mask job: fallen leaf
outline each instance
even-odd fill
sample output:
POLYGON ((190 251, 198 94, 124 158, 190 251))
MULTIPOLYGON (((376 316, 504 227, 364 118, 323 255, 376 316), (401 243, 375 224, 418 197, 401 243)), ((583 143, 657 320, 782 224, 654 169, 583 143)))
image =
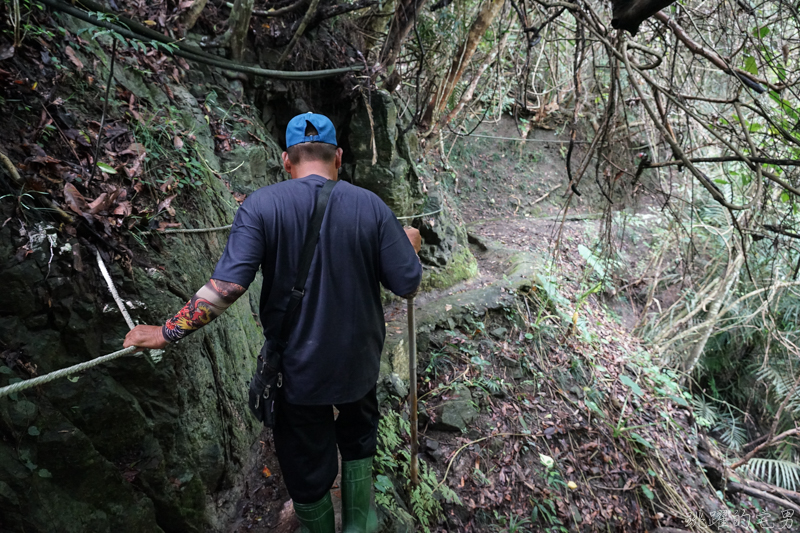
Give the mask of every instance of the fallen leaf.
POLYGON ((262 469, 262 473, 264 476, 268 478, 272 476, 272 474, 270 470, 267 466, 263 466, 265 467, 262 469))
POLYGON ((47 155, 43 156, 34 156, 27 159, 25 163, 35 162, 33 163, 38 163, 46 165, 53 165, 61 163, 61 160, 59 160, 47 155))
POLYGON ((156 22, 152 20, 145 20, 144 23, 145 24, 149 26, 155 26, 156 24, 156 22))
POLYGON ((166 210, 170 215, 174 217, 176 213, 174 209, 170 205, 172 201, 178 195, 171 195, 166 198, 159 203, 157 207, 157 212, 161 212, 162 210, 166 210))
POLYGON ((578 485, 573 481, 569 481, 567 484, 568 488, 572 490, 574 490, 578 488, 578 485))
POLYGON ((77 68, 80 72, 84 66, 82 62, 77 57, 74 50, 67 44, 65 51, 66 54, 70 60, 77 68))
POLYGON ((118 155, 132 155, 139 156, 146 153, 146 149, 143 144, 134 142, 129 145, 125 150, 120 151, 118 155))
POLYGON ((80 215, 84 215, 84 212, 89 209, 86 200, 76 188, 70 183, 66 183, 64 187, 64 198, 69 208, 76 213, 80 215))
POLYGON ((113 212, 113 215, 123 217, 129 216, 132 212, 132 207, 130 201, 124 201, 119 203, 113 212))
POLYGON ((85 147, 91 147, 92 145, 91 140, 85 132, 74 129, 68 129, 64 131, 64 135, 69 139, 74 141, 85 147))
POLYGON ((102 192, 96 199, 89 204, 90 211, 93 215, 104 211, 108 211, 109 207, 114 204, 114 203, 121 193, 122 189, 118 189, 110 193, 102 192))
POLYGON ((95 200, 88 204, 91 213, 95 214, 102 210, 102 207, 105 203, 107 201, 108 195, 107 193, 103 192, 95 200))
POLYGON ((4 60, 13 57, 15 53, 15 49, 13 45, 9 44, 0 45, 0 60, 4 60))
POLYGON ((125 167, 124 169, 129 178, 132 178, 136 176, 141 173, 141 165, 146 157, 146 152, 140 152, 136 159, 132 163, 130 167, 125 167))
POLYGON ((163 183, 159 186, 159 190, 162 192, 166 193, 170 191, 174 188, 175 184, 175 180, 174 177, 170 176, 168 180, 163 183))
POLYGON ((101 161, 97 161, 97 167, 103 172, 110 174, 116 174, 117 172, 115 168, 108 164, 101 161))
POLYGON ((158 231, 162 231, 169 228, 177 228, 181 227, 181 223, 169 222, 163 221, 159 221, 157 229, 158 231))

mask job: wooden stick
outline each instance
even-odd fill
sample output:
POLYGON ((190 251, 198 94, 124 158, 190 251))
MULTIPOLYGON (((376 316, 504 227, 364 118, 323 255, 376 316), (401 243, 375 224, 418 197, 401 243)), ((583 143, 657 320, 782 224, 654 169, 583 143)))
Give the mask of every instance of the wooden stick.
MULTIPOLYGON (((735 463, 730 468, 734 471, 746 463, 760 451, 765 448, 773 445, 785 438, 793 435, 800 434, 800 428, 795 428, 784 432, 778 435, 773 437, 774 431, 774 426, 772 430, 765 441, 749 452, 746 456, 735 463)), ((779 414, 787 402, 785 400, 779 410, 779 414)), ((800 378, 798 378, 793 390, 797 388, 798 382, 800 382, 800 378)), ((785 398, 791 398, 790 394, 785 398)))
POLYGON ((414 302, 413 297, 407 299, 408 333, 409 373, 409 394, 411 445, 410 472, 411 482, 413 486, 418 486, 419 482, 418 475, 418 417, 417 394, 416 334, 415 329, 414 302))

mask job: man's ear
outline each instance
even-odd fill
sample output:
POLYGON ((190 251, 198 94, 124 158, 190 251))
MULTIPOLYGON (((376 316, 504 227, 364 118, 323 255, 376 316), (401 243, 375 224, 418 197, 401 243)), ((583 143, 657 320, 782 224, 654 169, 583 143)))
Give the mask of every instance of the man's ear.
POLYGON ((336 151, 335 162, 335 168, 338 169, 342 166, 342 158, 343 152, 342 148, 338 147, 336 151))
POLYGON ((292 165, 287 152, 284 151, 281 156, 283 161, 284 169, 289 173, 291 173, 292 165))

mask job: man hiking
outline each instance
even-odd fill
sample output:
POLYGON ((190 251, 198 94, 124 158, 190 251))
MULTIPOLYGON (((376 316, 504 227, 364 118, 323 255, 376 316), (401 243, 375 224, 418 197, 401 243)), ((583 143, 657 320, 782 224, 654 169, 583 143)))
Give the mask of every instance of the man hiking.
MULTIPOLYGON (((376 451, 379 411, 375 392, 385 331, 379 283, 399 296, 412 296, 420 282, 422 270, 417 255, 421 239, 417 229, 403 228, 389 208, 373 193, 342 181, 331 190, 299 309, 293 320, 282 357, 283 384, 276 401, 275 450, 303 533, 334 533, 334 518, 330 489, 338 472, 337 447, 342 459, 343 532, 351 533, 375 531, 377 522, 372 500, 372 460, 376 451), (340 412, 334 421, 333 406, 340 412)), ((333 123, 325 116, 309 113, 293 117, 286 129, 287 151, 282 154, 284 167, 293 179, 261 188, 248 197, 237 212, 224 253, 208 283, 198 291, 180 312, 162 327, 139 325, 127 334, 124 347, 160 348, 209 323, 243 295, 260 266, 264 278, 260 302, 260 318, 268 341, 278 338, 300 264, 300 256, 319 192, 329 180, 336 181, 342 158, 333 123)))

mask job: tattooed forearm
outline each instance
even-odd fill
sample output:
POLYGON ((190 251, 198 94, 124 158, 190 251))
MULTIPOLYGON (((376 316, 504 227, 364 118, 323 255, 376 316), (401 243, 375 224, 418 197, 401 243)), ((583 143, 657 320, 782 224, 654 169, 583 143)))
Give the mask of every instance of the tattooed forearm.
POLYGON ((221 314, 247 290, 238 284, 212 279, 203 286, 177 314, 166 322, 162 329, 164 338, 170 342, 176 342, 191 332, 205 326, 221 314))

